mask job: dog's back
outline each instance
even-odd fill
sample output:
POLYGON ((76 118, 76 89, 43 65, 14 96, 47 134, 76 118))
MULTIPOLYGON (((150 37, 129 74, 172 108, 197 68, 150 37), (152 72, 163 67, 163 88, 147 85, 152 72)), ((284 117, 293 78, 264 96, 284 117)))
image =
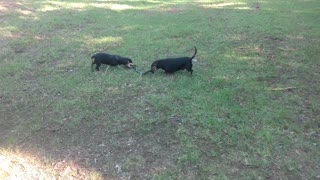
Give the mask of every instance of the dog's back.
POLYGON ((105 64, 111 66, 124 65, 130 68, 134 65, 131 59, 130 58, 122 57, 118 55, 113 55, 105 53, 95 53, 91 58, 93 59, 91 67, 92 71, 93 69, 93 64, 96 64, 96 70, 99 70, 99 66, 102 64, 105 64))
POLYGON ((177 71, 186 69, 186 70, 191 72, 191 75, 193 71, 192 68, 192 60, 195 56, 197 53, 197 49, 195 46, 195 52, 193 56, 191 57, 185 57, 173 58, 169 58, 158 60, 152 63, 151 68, 150 70, 144 73, 145 74, 149 73, 150 72, 154 73, 156 69, 162 69, 167 73, 173 73, 177 71))
POLYGON ((112 66, 117 66, 119 64, 117 60, 121 58, 120 57, 116 55, 113 55, 105 53, 98 53, 94 55, 90 58, 93 58, 96 64, 97 63, 106 64, 112 66))
POLYGON ((174 73, 176 71, 182 70, 191 65, 192 63, 190 57, 181 57, 179 58, 170 58, 159 60, 157 62, 157 68, 161 68, 161 69, 165 70, 166 73, 174 73))
POLYGON ((108 58, 110 55, 111 54, 103 53, 98 53, 94 54, 91 58, 96 60, 108 58))

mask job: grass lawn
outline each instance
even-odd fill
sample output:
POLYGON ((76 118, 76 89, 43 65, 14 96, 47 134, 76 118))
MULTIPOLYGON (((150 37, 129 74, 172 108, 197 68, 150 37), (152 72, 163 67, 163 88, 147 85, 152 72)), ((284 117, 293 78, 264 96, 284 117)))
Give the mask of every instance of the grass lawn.
POLYGON ((189 0, 142 1, 126 0, 113 1, 109 0, 14 0, 0 2, 0 179, 12 178, 29 179, 43 178, 48 179, 153 179, 157 180, 178 179, 320 179, 320 130, 320 62, 320 1, 316 0, 255 0, 213 0, 209 1, 189 0), (162 70, 140 77, 138 73, 122 67, 112 67, 107 70, 103 65, 100 72, 91 72, 91 56, 98 51, 130 57, 140 70, 148 70, 154 60, 169 57, 192 56, 194 45, 199 49, 193 68, 193 75, 185 71, 178 72, 173 75, 166 75, 162 70))

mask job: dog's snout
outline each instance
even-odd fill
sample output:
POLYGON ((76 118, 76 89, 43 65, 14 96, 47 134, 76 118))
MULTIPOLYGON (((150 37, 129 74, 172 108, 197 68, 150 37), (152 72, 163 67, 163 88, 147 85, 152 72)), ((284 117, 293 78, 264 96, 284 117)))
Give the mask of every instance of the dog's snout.
POLYGON ((127 66, 130 68, 136 66, 132 63, 128 63, 127 66))

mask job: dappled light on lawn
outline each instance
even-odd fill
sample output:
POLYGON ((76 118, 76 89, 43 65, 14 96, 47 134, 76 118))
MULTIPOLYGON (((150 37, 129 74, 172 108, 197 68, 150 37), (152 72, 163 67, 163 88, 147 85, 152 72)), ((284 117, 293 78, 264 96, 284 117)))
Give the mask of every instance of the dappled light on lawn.
POLYGON ((206 8, 223 9, 221 8, 236 9, 250 9, 250 8, 246 3, 240 2, 230 2, 228 3, 216 3, 206 4, 202 5, 202 7, 206 8))
MULTIPOLYGON (((117 11, 127 10, 131 9, 140 10, 150 8, 154 6, 149 6, 144 4, 144 3, 138 5, 121 3, 119 0, 120 3, 111 3, 117 1, 104 1, 84 2, 73 2, 53 1, 44 1, 42 2, 41 3, 42 7, 38 10, 42 12, 47 12, 60 10, 65 9, 71 9, 81 11, 91 8, 100 8, 112 10, 117 11)), ((165 4, 164 2, 156 1, 147 1, 147 3, 161 4, 165 4)), ((127 3, 135 3, 134 1, 130 1, 127 3)))
POLYGON ((135 9, 135 8, 129 5, 123 4, 114 4, 104 3, 102 4, 94 3, 90 5, 96 7, 101 8, 105 8, 113 10, 124 10, 131 9, 135 9))
POLYGON ((115 36, 97 37, 97 38, 90 36, 84 36, 81 41, 83 45, 83 48, 86 48, 91 47, 93 50, 93 47, 100 47, 98 51, 103 51, 111 47, 116 47, 123 43, 123 39, 124 38, 115 36))
POLYGON ((145 1, 129 0, 21 0, 7 0, 0 3, 0 179, 196 179, 316 179, 320 177, 319 140, 320 99, 319 62, 319 23, 317 23, 319 0, 268 0, 261 1, 239 0, 149 0, 145 1), (192 57, 194 46, 198 49, 192 75, 185 71, 168 74, 161 70, 156 73, 142 76, 140 72, 147 72, 154 61, 167 58, 192 57), (100 71, 92 71, 92 55, 101 52, 131 58, 138 72, 124 66, 110 67, 102 65, 100 71))
POLYGON ((58 10, 65 9, 75 9, 82 10, 88 6, 88 4, 84 3, 77 3, 67 2, 51 1, 45 1, 44 0, 43 5, 40 9, 41 12, 45 12, 58 10))
POLYGON ((15 39, 20 37, 21 36, 16 33, 18 30, 18 28, 14 26, 7 26, 5 27, 0 27, 0 38, 4 38, 15 39))
POLYGON ((98 44, 113 43, 118 43, 122 41, 122 38, 120 37, 101 37, 99 38, 94 38, 93 41, 98 44))
POLYGON ((46 157, 36 157, 35 155, 16 151, 14 150, 10 150, 0 149, 0 179, 66 179, 81 178, 85 177, 95 179, 102 179, 102 175, 96 172, 82 168, 72 162, 63 160, 58 162, 53 162, 46 157))

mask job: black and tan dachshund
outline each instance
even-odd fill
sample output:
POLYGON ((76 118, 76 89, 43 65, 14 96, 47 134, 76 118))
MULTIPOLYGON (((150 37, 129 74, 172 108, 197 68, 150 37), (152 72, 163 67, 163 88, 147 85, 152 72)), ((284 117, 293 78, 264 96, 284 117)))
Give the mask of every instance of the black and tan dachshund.
POLYGON ((151 66, 151 69, 147 71, 144 73, 142 74, 144 75, 150 72, 154 73, 157 69, 162 69, 166 72, 164 73, 173 73, 177 71, 186 69, 188 71, 192 74, 193 73, 192 66, 192 60, 195 56, 197 53, 197 49, 195 46, 195 52, 193 56, 192 57, 188 57, 170 58, 158 60, 153 62, 151 66))
POLYGON ((99 71, 99 66, 100 68, 101 64, 105 64, 111 66, 125 65, 126 67, 130 68, 135 66, 130 58, 122 57, 117 55, 113 55, 105 53, 96 53, 98 54, 94 54, 91 58, 93 59, 92 62, 91 68, 93 72, 93 65, 96 64, 96 70, 99 71))

